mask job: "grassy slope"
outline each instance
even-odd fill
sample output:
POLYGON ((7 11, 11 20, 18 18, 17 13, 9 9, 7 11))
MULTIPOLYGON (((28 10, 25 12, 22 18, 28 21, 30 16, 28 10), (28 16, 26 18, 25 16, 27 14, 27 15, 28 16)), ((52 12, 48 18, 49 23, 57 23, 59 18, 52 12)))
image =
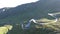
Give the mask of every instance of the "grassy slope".
MULTIPOLYGON (((32 28, 32 29, 25 31, 21 29, 21 26, 20 23, 24 22, 30 19, 30 18, 32 18, 32 17, 25 18, 26 17, 20 16, 20 14, 19 15, 15 15, 15 16, 7 17, 8 18, 2 19, 0 20, 0 23, 4 23, 5 24, 6 21, 6 24, 12 24, 14 26, 13 29, 12 29, 11 34, 25 34, 25 33, 27 34, 30 33, 30 34, 45 34, 45 33, 47 34, 52 31, 49 31, 48 29, 46 30, 45 29, 40 29, 40 28, 32 28), (22 20, 24 20, 22 21, 22 20), (45 32, 43 33, 43 32, 45 32), (25 18, 25 19, 24 18, 25 18), (33 30, 32 30, 33 29, 33 30)), ((53 26, 51 24, 50 25, 47 25, 48 27, 45 26, 46 28, 52 28, 53 27, 54 30, 55 26, 53 26), (51 27, 52 26, 52 27, 51 27)), ((43 19, 44 17, 42 16, 43 18, 41 18, 41 20, 43 20, 43 21, 47 21, 47 20, 44 20, 47 19, 47 17, 49 17, 49 16, 45 17, 45 19, 43 19)), ((24 14, 24 16, 29 16, 29 14, 27 15, 27 13, 26 14, 24 14)), ((40 18, 37 18, 40 19, 40 18)), ((22 14, 21 15, 22 15, 22 14)), ((45 15, 44 15, 45 16, 45 15)), ((48 19, 49 20, 49 19, 48 19)), ((49 22, 48 22, 49 23, 49 22)), ((40 27, 40 26, 39 26, 40 27)))

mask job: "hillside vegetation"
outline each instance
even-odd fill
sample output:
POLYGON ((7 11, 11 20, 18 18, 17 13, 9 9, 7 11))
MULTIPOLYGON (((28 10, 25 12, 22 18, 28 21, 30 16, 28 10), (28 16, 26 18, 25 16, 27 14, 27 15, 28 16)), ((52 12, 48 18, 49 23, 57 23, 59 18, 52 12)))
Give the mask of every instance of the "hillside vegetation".
POLYGON ((60 5, 59 2, 60 4, 60 0, 42 0, 34 3, 31 3, 20 5, 16 7, 12 8, 5 7, 5 8, 0 9, 0 26, 6 25, 9 24, 7 25, 12 25, 13 27, 13 29, 7 33, 12 34, 57 34, 55 33, 60 32, 60 8, 59 9, 60 5), (21 23, 26 23, 31 19, 33 19, 31 18, 38 20, 36 21, 41 21, 46 23, 50 23, 51 24, 41 25, 43 26, 36 24, 32 23, 30 29, 26 30, 23 30, 21 27, 21 23), (59 15, 55 16, 59 19, 58 22, 53 22, 55 21, 53 17, 49 16, 48 13, 52 13, 56 14, 54 13, 59 14, 59 15), (1 10, 5 9, 5 11, 4 12, 1 10), (57 1, 57 2, 56 3, 56 1, 57 1))

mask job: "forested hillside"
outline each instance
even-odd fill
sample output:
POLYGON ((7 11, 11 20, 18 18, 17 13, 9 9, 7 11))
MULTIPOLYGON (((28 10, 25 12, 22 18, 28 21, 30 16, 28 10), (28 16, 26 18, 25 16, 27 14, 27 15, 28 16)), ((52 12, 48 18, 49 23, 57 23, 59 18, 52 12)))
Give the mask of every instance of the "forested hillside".
MULTIPOLYGON (((53 18, 47 14, 50 13, 59 13, 60 11, 60 0, 40 0, 37 2, 33 3, 29 3, 20 5, 13 8, 11 7, 12 8, 8 7, 5 7, 1 9, 0 10, 0 26, 7 25, 5 24, 13 25, 13 29, 8 33, 13 34, 46 34, 44 33, 49 34, 49 33, 54 31, 46 29, 41 28, 37 28, 33 27, 31 29, 27 30, 22 30, 21 25, 21 23, 25 23, 29 20, 33 18, 38 20, 41 19, 42 21, 43 18, 51 20, 55 19, 53 18), (5 11, 2 10, 5 9, 5 11)), ((60 15, 58 15, 59 20, 58 25, 60 21, 60 15)), ((57 33, 53 33, 51 34, 55 34, 57 33)), ((49 21, 48 23, 50 23, 49 21)), ((33 25, 32 24, 32 26, 33 26, 33 25)))

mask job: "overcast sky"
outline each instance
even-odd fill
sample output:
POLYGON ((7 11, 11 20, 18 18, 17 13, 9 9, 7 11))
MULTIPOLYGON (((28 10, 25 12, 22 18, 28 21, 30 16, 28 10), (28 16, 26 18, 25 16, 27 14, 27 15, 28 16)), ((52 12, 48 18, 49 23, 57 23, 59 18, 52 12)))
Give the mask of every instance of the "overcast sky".
POLYGON ((39 0, 0 0, 0 8, 7 7, 16 7, 18 5, 29 3, 33 2, 37 2, 39 0))

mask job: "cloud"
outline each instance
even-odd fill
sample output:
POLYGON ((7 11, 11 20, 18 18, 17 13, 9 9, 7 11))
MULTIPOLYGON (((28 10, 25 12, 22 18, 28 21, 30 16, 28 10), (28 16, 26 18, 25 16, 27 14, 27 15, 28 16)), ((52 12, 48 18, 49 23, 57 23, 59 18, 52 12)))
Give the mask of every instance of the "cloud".
POLYGON ((0 0, 0 8, 7 7, 16 7, 18 5, 29 3, 33 2, 37 2, 39 0, 0 0))

